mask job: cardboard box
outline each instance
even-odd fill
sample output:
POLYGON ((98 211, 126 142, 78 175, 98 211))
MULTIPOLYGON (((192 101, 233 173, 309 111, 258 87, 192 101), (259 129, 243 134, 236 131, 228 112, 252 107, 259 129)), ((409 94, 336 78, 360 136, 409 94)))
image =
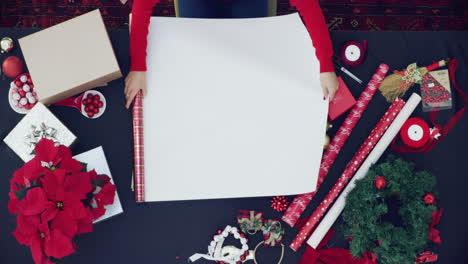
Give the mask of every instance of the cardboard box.
POLYGON ((76 136, 45 106, 41 103, 37 103, 31 110, 15 127, 5 138, 4 141, 24 162, 30 161, 34 156, 33 150, 34 150, 36 144, 44 137, 52 140, 58 143, 69 147, 77 140, 76 136))
POLYGON ((50 104, 70 97, 123 76, 122 75, 101 15, 98 9, 22 38, 19 41, 24 57, 40 101, 45 104, 50 104))

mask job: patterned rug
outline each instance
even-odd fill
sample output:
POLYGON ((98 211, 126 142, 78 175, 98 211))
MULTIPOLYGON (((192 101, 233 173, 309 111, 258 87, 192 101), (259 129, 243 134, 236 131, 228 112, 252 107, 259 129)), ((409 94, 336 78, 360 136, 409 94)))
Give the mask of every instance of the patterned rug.
MULTIPOLYGON (((412 31, 431 30, 468 30, 468 1, 464 0, 321 0, 321 5, 325 14, 330 30, 408 30, 412 31)), ((107 27, 112 28, 122 28, 126 25, 133 0, 0 0, 0 27, 47 27, 97 8, 101 8, 107 27)), ((174 16, 173 0, 161 0, 153 15, 164 16, 174 16)), ((286 14, 296 11, 290 7, 288 0, 278 0, 278 15, 286 14)))

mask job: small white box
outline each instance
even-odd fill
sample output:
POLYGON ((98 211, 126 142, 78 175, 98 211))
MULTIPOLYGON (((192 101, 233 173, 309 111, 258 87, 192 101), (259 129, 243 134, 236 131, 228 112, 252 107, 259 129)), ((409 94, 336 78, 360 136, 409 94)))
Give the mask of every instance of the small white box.
POLYGON ((29 161, 35 156, 34 152, 34 148, 41 138, 45 137, 63 145, 69 147, 74 143, 77 138, 48 108, 41 103, 37 103, 31 110, 15 127, 5 138, 3 141, 25 162, 29 161))
MULTIPOLYGON (((83 163, 87 163, 87 170, 90 171, 94 169, 98 174, 104 174, 110 177, 111 184, 114 184, 110 170, 102 147, 101 146, 88 151, 75 156, 73 158, 83 163)), ((113 204, 105 206, 106 210, 105 214, 93 222, 96 223, 116 215, 123 213, 123 209, 120 202, 117 190, 116 191, 113 204)))

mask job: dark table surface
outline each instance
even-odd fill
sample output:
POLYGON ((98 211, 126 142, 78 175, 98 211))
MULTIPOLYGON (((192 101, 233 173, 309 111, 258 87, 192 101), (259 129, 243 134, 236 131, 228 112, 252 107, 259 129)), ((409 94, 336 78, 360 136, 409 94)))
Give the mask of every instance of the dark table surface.
MULTIPOLYGON (((125 213, 95 225, 93 233, 80 235, 76 240, 78 246, 77 253, 65 258, 63 263, 75 264, 92 263, 136 263, 147 264, 186 263, 188 257, 197 252, 205 253, 214 233, 228 224, 235 225, 238 209, 252 209, 264 212, 267 219, 282 217, 268 206, 270 198, 258 198, 168 202, 136 204, 130 187, 132 171, 132 134, 131 113, 124 108, 123 79, 119 79, 99 89, 107 98, 108 106, 106 113, 97 120, 86 119, 75 109, 54 106, 49 107, 65 125, 78 136, 79 142, 72 149, 75 155, 101 145, 104 149, 125 213)), ((433 246, 429 248, 439 254, 439 263, 468 263, 468 206, 466 192, 468 185, 468 113, 461 120, 445 139, 428 154, 419 153, 399 155, 409 161, 415 162, 418 169, 428 170, 437 176, 440 195, 439 205, 444 208, 444 214, 439 225, 443 242, 442 246, 433 246)), ((458 58, 461 63, 456 77, 460 87, 468 93, 468 32, 333 32, 332 36, 336 51, 345 40, 369 40, 369 55, 364 64, 352 71, 364 81, 368 81, 380 62, 386 62, 392 70, 405 68, 408 63, 416 62, 420 65, 426 65, 443 58, 458 58)), ((8 213, 7 206, 10 176, 24 163, 1 141, 0 149, 0 263, 33 263, 28 248, 18 244, 10 233, 15 229, 15 217, 8 213)), ((377 93, 335 163, 325 182, 304 215, 309 215, 326 194, 360 145, 388 107, 383 97, 377 93)), ((11 110, 7 101, 7 96, 10 79, 0 80, 0 139, 4 138, 22 117, 11 110)), ((125 74, 129 69, 128 44, 128 30, 109 32, 120 65, 125 74)), ((279 249, 265 249, 259 256, 259 263, 274 263, 279 256, 279 249)), ((0 29, 0 36, 20 37, 35 31, 26 29, 0 29)), ((283 263, 289 264, 298 263, 304 247, 298 254, 287 248, 283 263)), ((348 247, 345 239, 337 231, 329 245, 333 247, 348 247)), ((363 88, 344 75, 345 80, 356 99, 363 88)), ((452 109, 440 112, 439 122, 443 124, 456 111, 452 109)), ((284 243, 289 244, 298 231, 287 227, 284 243)), ((428 118, 419 106, 413 116, 428 118)), ((345 117, 341 117, 333 123, 333 134, 345 117)), ((249 244, 253 248, 260 239, 258 234, 249 244)), ((455 105, 457 109, 463 106, 460 99, 455 96, 455 105)), ((21 56, 20 48, 16 48, 12 54, 21 56)), ((286 176, 279 184, 289 184, 286 176)), ((200 264, 214 262, 199 260, 200 264)), ((339 230, 340 220, 334 226, 339 230)), ((1 61, 7 56, 2 54, 1 61)))

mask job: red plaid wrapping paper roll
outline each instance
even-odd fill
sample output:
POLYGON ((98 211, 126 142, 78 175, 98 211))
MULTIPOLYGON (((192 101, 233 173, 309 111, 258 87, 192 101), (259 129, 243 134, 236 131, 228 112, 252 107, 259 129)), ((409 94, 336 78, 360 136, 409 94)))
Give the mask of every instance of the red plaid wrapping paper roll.
POLYGON ((143 96, 140 90, 136 96, 134 102, 132 113, 133 119, 134 147, 134 180, 135 196, 136 202, 145 202, 144 183, 144 146, 143 111, 143 96))
POLYGON ((311 216, 307 222, 300 231, 290 246, 293 250, 297 251, 302 244, 304 243, 323 216, 324 214, 333 203, 352 177, 382 136, 404 106, 405 102, 398 98, 392 104, 366 139, 347 166, 338 180, 330 191, 311 216))
MULTIPOLYGON (((322 158, 316 190, 318 190, 325 178, 330 168, 347 140, 353 129, 361 118, 362 114, 369 104, 384 78, 389 70, 389 66, 385 64, 380 64, 375 73, 364 90, 361 94, 357 102, 348 115, 333 139, 322 158)), ((314 192, 296 196, 295 198, 281 219, 292 227, 294 226, 316 193, 314 192)))

